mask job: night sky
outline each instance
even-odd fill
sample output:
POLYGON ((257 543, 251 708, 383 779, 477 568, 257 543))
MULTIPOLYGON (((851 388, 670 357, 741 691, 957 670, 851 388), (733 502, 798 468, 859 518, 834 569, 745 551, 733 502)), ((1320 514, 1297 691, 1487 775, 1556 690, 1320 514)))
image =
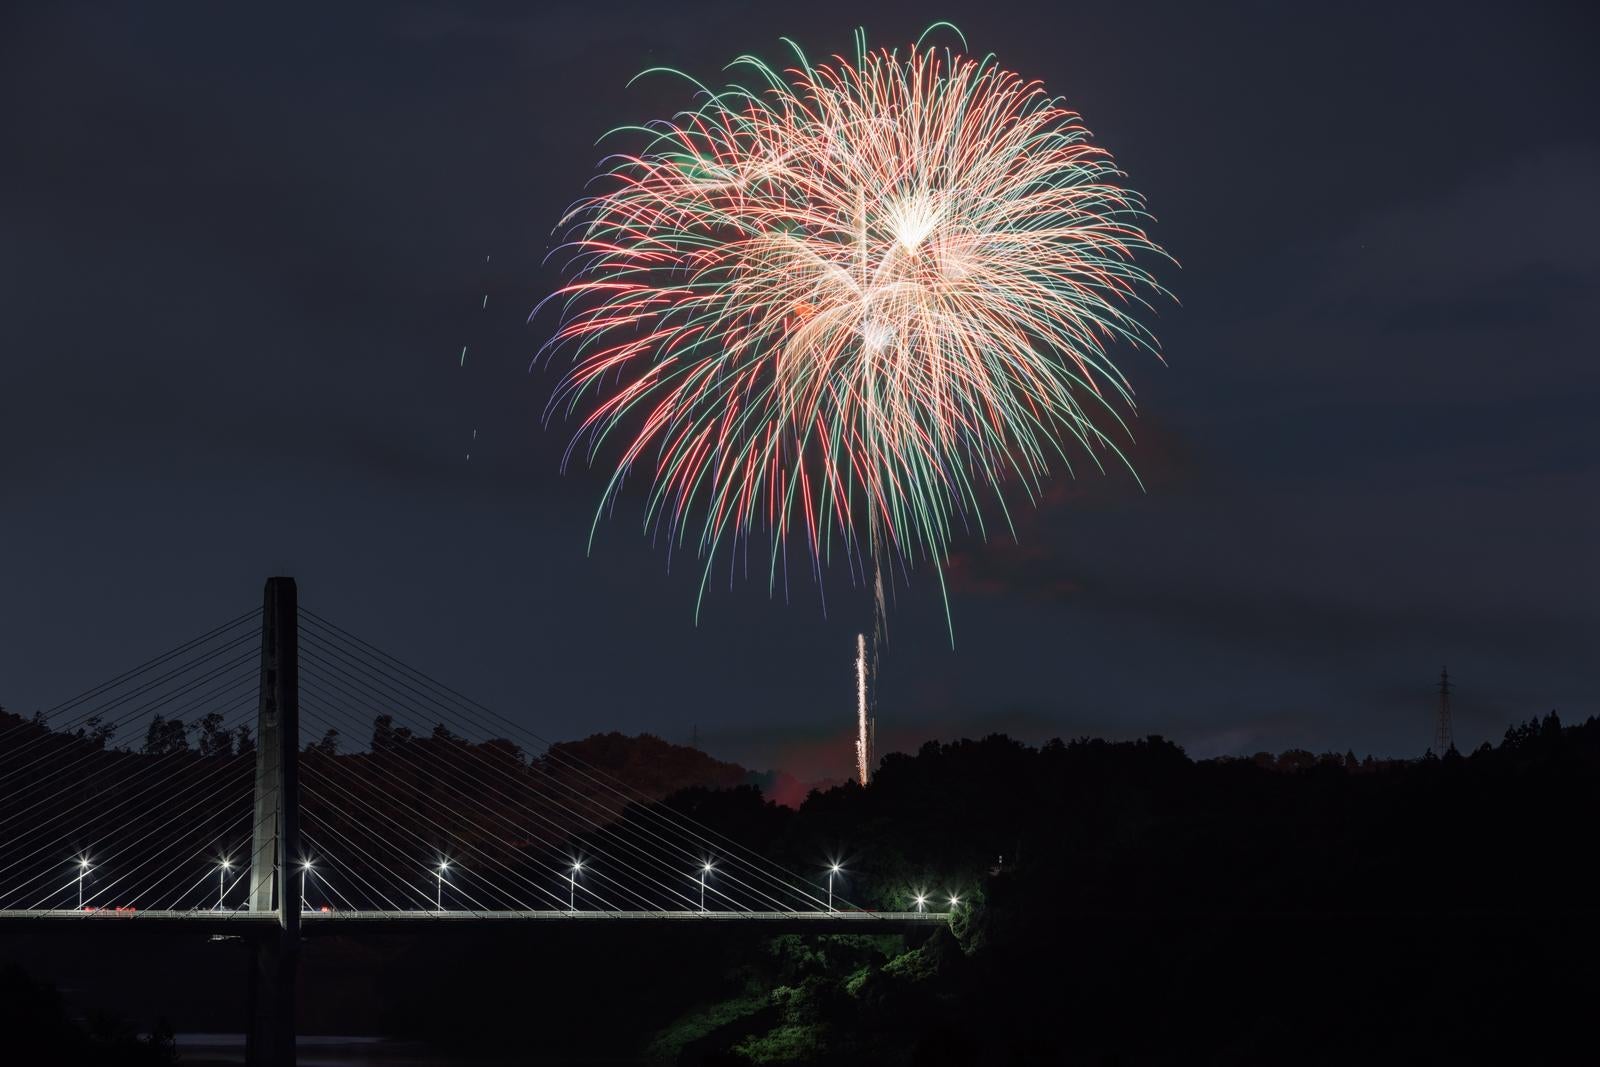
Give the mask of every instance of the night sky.
POLYGON ((560 368, 529 364, 554 320, 527 315, 559 275, 543 263, 557 219, 595 169, 601 132, 685 106, 682 83, 629 76, 664 63, 710 80, 741 51, 777 58, 785 34, 815 55, 846 50, 859 23, 874 44, 905 45, 936 17, 955 21, 973 46, 1066 97, 1150 201, 1157 239, 1181 261, 1156 324, 1168 361, 1118 352, 1140 398, 1134 451, 1146 491, 1123 470, 1061 478, 1010 538, 963 539, 952 564, 953 651, 934 574, 923 567, 895 591, 878 714, 885 747, 1000 730, 1025 738, 1168 734, 1198 757, 1296 746, 1415 756, 1432 740, 1433 681, 1448 662, 1462 748, 1536 713, 1595 714, 1600 458, 1595 439, 1600 156, 1593 17, 1583 4, 1007 4, 631 4, 612 1, 545 12, 535 4, 404 5, 41 4, 0 15, 0 332, 0 703, 24 711, 52 704, 258 602, 265 575, 295 574, 303 603, 556 739, 612 729, 700 739, 713 754, 810 778, 849 773, 854 634, 869 620, 868 597, 835 568, 825 604, 799 568, 787 604, 758 581, 715 588, 695 626, 696 568, 647 542, 637 480, 587 557, 585 538, 605 472, 556 469, 570 427, 540 421, 560 368))

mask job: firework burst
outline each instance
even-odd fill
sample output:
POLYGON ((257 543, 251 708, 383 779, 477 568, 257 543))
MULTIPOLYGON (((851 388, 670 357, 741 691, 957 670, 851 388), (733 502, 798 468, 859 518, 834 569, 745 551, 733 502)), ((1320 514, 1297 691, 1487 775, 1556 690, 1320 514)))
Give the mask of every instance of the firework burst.
POLYGON ((917 44, 906 51, 868 50, 859 34, 856 59, 813 64, 791 43, 796 62, 781 71, 747 55, 733 64, 749 84, 698 90, 698 108, 639 129, 642 151, 610 157, 597 189, 563 219, 572 274, 555 295, 564 317, 550 344, 574 357, 550 406, 582 420, 565 459, 619 452, 595 520, 610 508, 631 472, 649 471, 644 526, 704 559, 701 596, 720 552, 746 562, 753 533, 765 532, 769 588, 784 574, 787 545, 799 537, 817 574, 837 549, 855 563, 930 560, 941 577, 952 536, 967 530, 986 536, 985 503, 1005 514, 1004 487, 1015 482, 1032 501, 1055 460, 1071 474, 1069 451, 1127 462, 1107 431, 1127 433, 1118 409, 1131 409, 1131 386, 1108 356, 1120 344, 1156 352, 1154 337, 1139 320, 1160 288, 1142 262, 1163 255, 1146 234, 1143 203, 1076 115, 1038 85, 983 59, 917 44))

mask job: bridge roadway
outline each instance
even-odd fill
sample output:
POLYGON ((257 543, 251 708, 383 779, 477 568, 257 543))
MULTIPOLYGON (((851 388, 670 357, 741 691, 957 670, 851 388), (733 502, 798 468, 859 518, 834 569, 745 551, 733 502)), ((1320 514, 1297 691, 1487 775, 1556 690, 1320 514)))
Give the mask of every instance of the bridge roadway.
MULTIPOLYGON (((348 934, 360 932, 413 932, 431 928, 498 927, 520 922, 558 922, 574 924, 750 923, 775 932, 851 933, 904 932, 949 922, 948 912, 803 911, 485 911, 455 910, 431 911, 307 910, 300 914, 301 930, 305 936, 348 934)), ((0 910, 0 932, 19 929, 109 929, 117 927, 147 931, 181 928, 207 934, 250 934, 278 926, 277 912, 198 910, 15 910, 0 910)))

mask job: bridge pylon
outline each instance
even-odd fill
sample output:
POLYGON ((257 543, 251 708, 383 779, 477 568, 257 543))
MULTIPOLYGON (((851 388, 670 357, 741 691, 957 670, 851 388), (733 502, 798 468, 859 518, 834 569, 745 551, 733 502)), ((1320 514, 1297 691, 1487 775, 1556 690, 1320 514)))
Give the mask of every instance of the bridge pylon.
POLYGON ((292 577, 270 577, 264 589, 260 691, 256 747, 255 810, 252 835, 249 910, 277 914, 277 925, 257 936, 252 952, 247 1063, 253 1067, 292 1067, 295 1063, 295 979, 300 943, 300 898, 294 891, 291 865, 299 854, 298 828, 298 612, 296 583, 292 577))

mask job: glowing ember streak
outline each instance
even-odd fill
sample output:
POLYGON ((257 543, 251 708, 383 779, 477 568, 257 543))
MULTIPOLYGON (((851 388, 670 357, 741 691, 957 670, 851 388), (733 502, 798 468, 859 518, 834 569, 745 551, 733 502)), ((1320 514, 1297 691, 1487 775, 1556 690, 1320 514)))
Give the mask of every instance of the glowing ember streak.
POLYGON ((782 71, 748 55, 734 62, 751 84, 704 89, 697 109, 645 126, 640 153, 611 155, 598 191, 568 212, 571 279, 551 297, 563 306, 562 324, 546 347, 570 350, 574 362, 550 404, 582 419, 563 465, 580 449, 591 464, 606 447, 620 452, 594 522, 609 509, 636 465, 651 472, 644 526, 705 559, 700 599, 720 550, 739 560, 755 530, 769 534, 768 583, 776 588, 789 537, 802 537, 819 576, 836 538, 848 557, 931 561, 942 582, 952 536, 963 530, 988 535, 981 507, 1014 481, 1034 501, 1054 459, 1071 473, 1066 448, 1075 442, 1098 467, 1108 454, 1127 462, 1107 430, 1125 431, 1118 409, 1132 406, 1131 386, 1109 357, 1120 342, 1157 353, 1155 339, 1139 318, 1160 288, 1141 260, 1164 255, 1146 234, 1144 203, 1073 112, 1039 86, 984 60, 924 45, 868 52, 860 35, 856 58, 813 64, 794 46, 795 63, 782 71))
POLYGON ((859 784, 864 787, 868 784, 870 775, 870 765, 867 687, 867 662, 865 634, 858 634, 858 642, 856 662, 858 708, 857 767, 859 784))

